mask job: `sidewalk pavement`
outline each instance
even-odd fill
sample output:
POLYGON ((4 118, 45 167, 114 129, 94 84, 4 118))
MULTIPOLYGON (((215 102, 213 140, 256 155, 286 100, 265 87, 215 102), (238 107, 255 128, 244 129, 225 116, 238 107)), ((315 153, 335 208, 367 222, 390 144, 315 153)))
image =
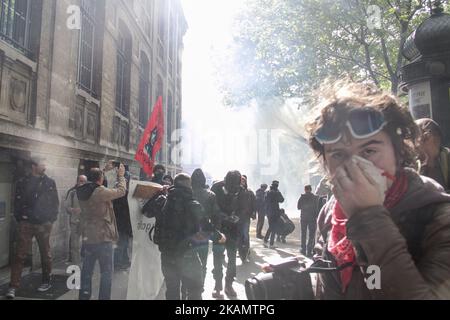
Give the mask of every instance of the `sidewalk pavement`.
MULTIPOLYGON (((262 240, 256 238, 256 220, 252 221, 250 229, 250 242, 251 250, 249 262, 243 264, 241 260, 237 257, 237 276, 233 286, 237 294, 236 300, 247 300, 245 292, 245 281, 249 278, 259 273, 263 264, 272 262, 278 259, 290 256, 295 256, 299 255, 300 242, 299 219, 292 219, 296 226, 295 231, 286 238, 287 244, 275 243, 276 249, 265 248, 262 240)), ((128 278, 128 270, 124 271, 115 271, 113 276, 112 289, 112 300, 125 300, 127 296, 128 278)), ((210 254, 208 258, 207 273, 205 281, 205 289, 202 296, 204 300, 213 300, 212 295, 214 288, 214 281, 212 273, 213 265, 213 260, 210 246, 210 254)), ((97 299, 98 295, 100 275, 98 264, 96 265, 92 282, 92 300, 97 299)), ((78 299, 78 290, 71 290, 58 298, 58 300, 74 300, 78 299)), ((54 274, 66 274, 66 270, 70 263, 55 263, 54 268, 54 274)), ((164 285, 156 300, 165 300, 165 289, 164 285)), ((263 235, 268 227, 266 222, 263 231, 263 235)), ((225 300, 229 299, 225 294, 225 300)))

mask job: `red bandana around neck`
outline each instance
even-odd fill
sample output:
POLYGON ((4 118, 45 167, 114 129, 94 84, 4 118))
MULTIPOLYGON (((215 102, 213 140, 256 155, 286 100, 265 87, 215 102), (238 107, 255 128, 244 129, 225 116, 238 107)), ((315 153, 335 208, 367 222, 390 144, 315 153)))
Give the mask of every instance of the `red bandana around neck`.
MULTIPOLYGON (((331 222, 332 226, 330 233, 328 244, 328 250, 334 257, 337 263, 337 267, 349 263, 355 264, 355 253, 352 243, 347 239, 346 232, 346 226, 347 218, 338 201, 336 201, 333 209, 331 222)), ((395 206, 399 202, 406 192, 408 187, 408 180, 405 172, 401 171, 397 177, 395 177, 393 184, 386 193, 384 204, 385 207, 389 209, 395 206)), ((342 286, 342 292, 345 292, 352 276, 353 267, 348 267, 340 271, 340 275, 342 286)))

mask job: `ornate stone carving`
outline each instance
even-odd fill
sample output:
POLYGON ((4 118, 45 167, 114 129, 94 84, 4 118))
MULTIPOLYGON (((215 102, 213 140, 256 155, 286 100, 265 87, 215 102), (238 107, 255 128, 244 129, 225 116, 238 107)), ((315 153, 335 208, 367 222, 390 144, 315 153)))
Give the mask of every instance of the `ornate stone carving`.
POLYGON ((121 124, 120 137, 120 142, 121 146, 128 148, 129 136, 128 123, 124 121, 123 120, 121 124))
POLYGON ((25 113, 26 108, 27 92, 27 84, 25 81, 17 79, 13 77, 12 79, 11 77, 10 88, 10 105, 13 110, 20 112, 25 113))
POLYGON ((82 107, 76 106, 74 116, 74 128, 75 136, 79 137, 83 137, 84 121, 84 111, 82 107))
POLYGON ((93 139, 97 138, 96 137, 96 115, 92 113, 88 113, 87 118, 87 125, 86 130, 88 138, 93 139))

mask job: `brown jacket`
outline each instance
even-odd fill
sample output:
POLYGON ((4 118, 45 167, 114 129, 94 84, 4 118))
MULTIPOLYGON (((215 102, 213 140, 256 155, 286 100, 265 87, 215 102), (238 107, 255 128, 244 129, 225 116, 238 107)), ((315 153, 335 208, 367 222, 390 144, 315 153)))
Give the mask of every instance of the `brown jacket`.
POLYGON ((120 177, 115 188, 108 188, 91 183, 85 185, 77 189, 77 193, 81 209, 82 209, 81 217, 82 235, 83 242, 89 244, 95 244, 105 242, 116 242, 118 239, 118 233, 115 215, 113 208, 112 200, 120 198, 124 196, 126 192, 126 181, 124 177, 120 177))
MULTIPOLYGON (((376 206, 368 208, 351 217, 347 223, 347 235, 354 247, 358 266, 354 268, 352 278, 346 291, 343 294, 339 274, 336 272, 319 275, 320 283, 319 298, 326 299, 450 299, 450 197, 435 181, 417 174, 411 170, 407 170, 409 184, 407 192, 400 202, 393 208, 388 210, 382 206, 376 206), (381 288, 369 290, 363 279, 371 275, 365 271, 369 265, 375 265, 380 267, 381 288)), ((331 210, 335 201, 333 197, 322 210, 318 218, 319 242, 322 246, 324 259, 329 260, 335 265, 335 260, 327 250, 327 240, 331 226, 331 210)))

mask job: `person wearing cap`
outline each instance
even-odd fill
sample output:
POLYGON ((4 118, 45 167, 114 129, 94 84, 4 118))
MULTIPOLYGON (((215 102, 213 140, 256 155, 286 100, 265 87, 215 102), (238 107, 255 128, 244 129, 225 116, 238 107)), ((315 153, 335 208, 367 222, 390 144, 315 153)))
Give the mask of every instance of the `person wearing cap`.
POLYGON ((9 289, 6 297, 14 300, 16 291, 20 287, 20 283, 24 262, 31 247, 33 237, 36 238, 39 248, 41 258, 42 270, 42 283, 37 291, 44 292, 51 288, 52 258, 50 244, 50 236, 53 224, 57 219, 59 208, 59 201, 56 184, 54 180, 48 177, 45 173, 46 168, 45 159, 38 157, 31 159, 31 164, 32 170, 30 175, 18 180, 15 193, 14 214, 15 218, 18 223, 18 238, 15 256, 11 268, 11 279, 9 289))
POLYGON ((284 198, 278 188, 279 186, 279 181, 274 180, 271 185, 269 190, 266 196, 266 201, 267 215, 269 223, 269 227, 264 238, 264 246, 267 246, 270 237, 269 248, 275 248, 274 243, 275 238, 280 218, 280 209, 279 204, 284 202, 284 198))
POLYGON ((429 118, 417 119, 416 122, 420 129, 420 136, 418 145, 419 153, 419 172, 423 175, 433 179, 442 185, 447 192, 450 192, 450 167, 449 163, 450 159, 450 149, 443 146, 443 134, 441 129, 435 121, 429 118))
POLYGON ((331 83, 324 83, 317 91, 317 102, 313 109, 317 111, 318 117, 306 124, 307 138, 316 159, 320 161, 332 187, 333 195, 319 213, 317 228, 318 241, 315 247, 316 259, 320 259, 330 271, 318 274, 318 298, 330 300, 419 300, 450 299, 450 197, 439 184, 430 178, 419 175, 414 167, 417 154, 414 148, 420 133, 408 108, 390 93, 381 90, 372 84, 344 79, 331 83))
POLYGON ((256 237, 259 239, 263 239, 262 231, 266 214, 265 207, 265 198, 266 192, 268 185, 264 183, 260 185, 260 187, 256 192, 256 202, 257 220, 256 237))

